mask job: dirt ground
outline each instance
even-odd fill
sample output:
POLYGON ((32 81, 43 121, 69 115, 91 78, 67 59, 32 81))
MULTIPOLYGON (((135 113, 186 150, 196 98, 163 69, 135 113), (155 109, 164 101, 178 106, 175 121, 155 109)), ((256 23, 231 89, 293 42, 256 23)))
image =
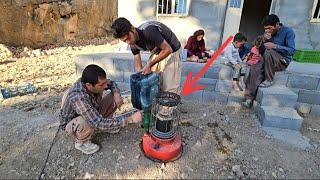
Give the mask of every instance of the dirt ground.
MULTIPOLYGON (((109 45, 93 46, 54 48, 52 55, 45 55, 6 60, 0 63, 0 87, 11 87, 27 82, 33 83, 37 89, 36 93, 23 96, 10 98, 2 101, 0 108, 0 178, 52 178, 56 179, 77 178, 140 179, 151 178, 168 179, 185 178, 189 179, 202 178, 300 178, 320 179, 320 148, 305 150, 298 149, 272 138, 261 127, 256 116, 249 110, 216 104, 203 104, 196 102, 184 102, 182 108, 187 112, 181 114, 180 125, 178 131, 182 136, 184 146, 182 157, 174 162, 166 163, 156 163, 144 157, 139 146, 143 131, 139 124, 130 125, 124 128, 117 134, 100 133, 96 135, 93 141, 101 146, 100 151, 92 155, 85 155, 74 148, 74 144, 71 139, 65 136, 64 132, 59 131, 54 140, 57 130, 57 116, 63 91, 75 81, 75 67, 72 59, 78 54, 110 51, 114 48, 109 45), (52 148, 47 162, 45 162, 51 144, 52 148), (40 175, 45 165, 44 174, 40 175)), ((311 143, 316 145, 320 144, 320 132, 311 129, 320 129, 320 118, 304 118, 302 134, 311 139, 311 143)))

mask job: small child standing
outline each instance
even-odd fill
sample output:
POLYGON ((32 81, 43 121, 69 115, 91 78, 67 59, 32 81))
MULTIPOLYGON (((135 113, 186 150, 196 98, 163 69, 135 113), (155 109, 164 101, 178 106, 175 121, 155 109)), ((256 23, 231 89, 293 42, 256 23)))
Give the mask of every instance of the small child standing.
MULTIPOLYGON (((239 33, 237 33, 234 37, 233 42, 229 44, 226 48, 224 52, 224 55, 226 59, 226 64, 231 66, 233 68, 233 72, 232 76, 233 80, 234 88, 238 87, 241 91, 243 90, 241 86, 240 84, 239 86, 239 81, 243 81, 243 79, 240 79, 241 71, 243 68, 242 61, 239 54, 239 48, 243 46, 246 43, 247 39, 243 34, 239 33)), ((241 83, 244 84, 244 82, 241 83)))

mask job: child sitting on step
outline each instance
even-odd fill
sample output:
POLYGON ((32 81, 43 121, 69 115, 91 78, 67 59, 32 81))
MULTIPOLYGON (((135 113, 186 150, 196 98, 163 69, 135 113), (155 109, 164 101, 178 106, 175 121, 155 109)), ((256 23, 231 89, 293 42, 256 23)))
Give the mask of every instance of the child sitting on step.
POLYGON ((228 45, 225 49, 224 53, 225 59, 226 59, 225 64, 231 66, 233 69, 232 77, 233 79, 233 87, 238 90, 243 91, 243 89, 239 83, 244 84, 243 80, 244 79, 239 77, 244 74, 245 65, 244 64, 241 59, 239 53, 239 48, 243 46, 246 43, 247 39, 243 34, 239 33, 237 33, 234 37, 233 42, 228 45))
POLYGON ((261 46, 263 42, 263 37, 261 36, 259 36, 254 40, 253 45, 254 45, 251 49, 250 53, 249 54, 245 60, 246 62, 249 66, 253 65, 257 63, 261 60, 262 57, 260 52, 259 49, 261 46))

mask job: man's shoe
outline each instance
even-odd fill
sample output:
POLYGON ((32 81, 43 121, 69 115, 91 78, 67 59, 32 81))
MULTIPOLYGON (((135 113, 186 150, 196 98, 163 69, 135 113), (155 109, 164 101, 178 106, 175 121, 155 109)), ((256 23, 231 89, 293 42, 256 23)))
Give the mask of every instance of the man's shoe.
POLYGON ((269 81, 267 80, 263 82, 258 86, 262 88, 267 88, 273 85, 274 83, 274 81, 269 81))
POLYGON ((88 154, 92 154, 98 151, 99 150, 99 146, 98 145, 91 142, 91 141, 87 141, 82 143, 76 142, 75 144, 75 148, 81 151, 85 154, 90 155, 88 154))
POLYGON ((247 99, 246 101, 242 103, 243 106, 247 108, 251 108, 253 103, 253 100, 247 99))

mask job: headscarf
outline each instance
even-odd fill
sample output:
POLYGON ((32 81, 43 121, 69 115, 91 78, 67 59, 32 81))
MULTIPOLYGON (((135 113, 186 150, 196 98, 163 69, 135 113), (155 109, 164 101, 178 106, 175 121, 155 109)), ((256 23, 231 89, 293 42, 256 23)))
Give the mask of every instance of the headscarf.
POLYGON ((195 31, 193 35, 196 37, 202 35, 204 36, 204 30, 200 29, 196 31, 195 31))

